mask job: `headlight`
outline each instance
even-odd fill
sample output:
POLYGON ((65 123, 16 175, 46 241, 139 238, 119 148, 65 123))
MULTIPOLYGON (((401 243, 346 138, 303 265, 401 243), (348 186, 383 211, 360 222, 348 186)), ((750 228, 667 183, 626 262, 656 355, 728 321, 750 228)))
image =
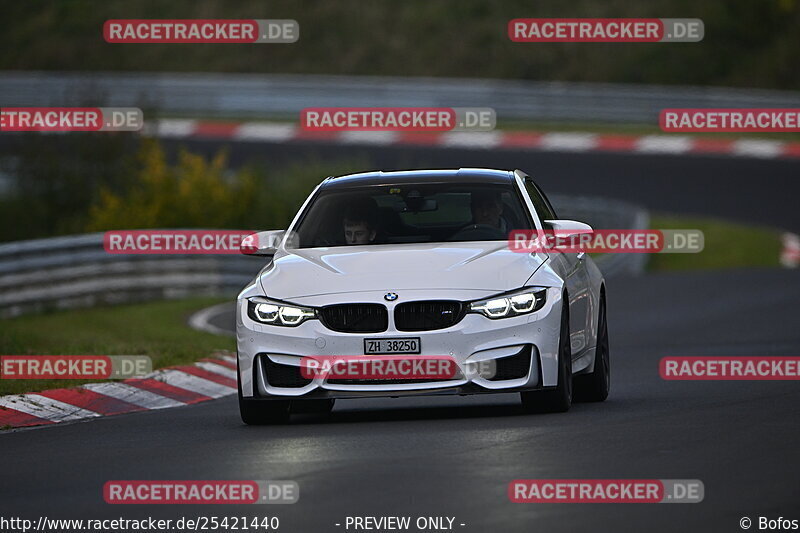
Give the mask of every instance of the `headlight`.
POLYGON ((511 317, 529 313, 542 308, 546 300, 546 288, 540 287, 529 287, 519 291, 469 303, 469 311, 482 314, 491 319, 495 319, 511 317))
POLYGON ((307 320, 316 318, 317 314, 315 308, 303 307, 269 300, 262 297, 253 297, 248 300, 248 316, 254 321, 266 324, 291 327, 296 326, 307 320))

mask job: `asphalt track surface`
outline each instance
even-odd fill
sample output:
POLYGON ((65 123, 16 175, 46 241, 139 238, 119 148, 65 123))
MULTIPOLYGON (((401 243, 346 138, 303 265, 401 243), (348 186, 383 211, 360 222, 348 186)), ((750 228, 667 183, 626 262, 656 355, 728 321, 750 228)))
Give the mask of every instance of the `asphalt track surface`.
POLYGON ((507 169, 519 168, 534 177, 546 193, 608 197, 637 203, 653 211, 728 218, 740 222, 772 226, 800 233, 800 216, 797 205, 800 194, 800 159, 768 159, 703 155, 624 154, 605 152, 569 152, 503 149, 484 150, 417 146, 371 146, 298 141, 282 143, 243 142, 225 143, 209 140, 180 140, 164 142, 173 151, 180 145, 200 153, 215 154, 222 146, 227 147, 232 164, 250 163, 267 167, 310 161, 357 163, 362 170, 396 170, 418 168, 444 168, 477 167, 507 169))
MULTIPOLYGON (((608 288, 613 377, 611 397, 603 404, 577 404, 566 414, 523 415, 515 395, 339 401, 329 419, 305 414, 286 426, 250 427, 240 424, 235 397, 182 408, 126 415, 0 435, 3 462, 0 495, 0 516, 82 518, 277 515, 286 532, 344 531, 345 516, 455 516, 458 531, 737 531, 741 516, 799 517, 800 385, 796 382, 677 382, 660 380, 657 362, 664 355, 800 355, 797 303, 800 299, 800 271, 756 270, 695 274, 665 274, 613 280, 608 288), (300 501, 294 505, 222 506, 114 506, 103 503, 102 484, 115 479, 289 479, 300 483, 300 501), (508 483, 517 478, 596 478, 701 479, 705 486, 705 501, 697 504, 512 504, 506 494, 508 483)), ((231 325, 230 313, 215 319, 216 324, 231 325)))
MULTIPOLYGON (((451 148, 401 145, 377 146, 306 141, 279 142, 229 141, 190 139, 164 139, 163 144, 172 155, 181 147, 212 156, 225 147, 232 165, 254 164, 269 168, 316 161, 324 168, 327 163, 353 165, 360 170, 396 170, 400 169, 478 167, 522 170, 534 177, 546 193, 609 197, 634 202, 654 211, 727 218, 741 222, 764 225, 800 232, 797 200, 800 196, 800 158, 775 158, 735 157, 695 154, 673 155, 639 153, 587 152, 572 152, 537 150, 451 148)), ((0 138, 0 154, 12 155, 20 151, 26 137, 11 134, 0 138)))
MULTIPOLYGON (((329 418, 301 415, 285 426, 253 427, 241 425, 235 397, 182 408, 140 413, 0 434, 0 517, 117 518, 224 516, 279 516, 283 532, 343 531, 346 516, 455 516, 455 531, 570 531, 612 532, 739 531, 742 516, 799 519, 800 477, 800 384, 796 382, 673 382, 660 379, 657 364, 664 355, 715 355, 798 356, 800 351, 797 305, 800 300, 800 271, 760 270, 663 274, 609 280, 608 289, 613 382, 611 396, 602 404, 577 404, 566 414, 528 415, 521 412, 516 395, 358 400, 340 401, 329 418), (282 506, 117 506, 104 503, 101 490, 106 480, 213 479, 296 480, 300 487, 300 502, 282 506), (523 478, 699 479, 705 484, 705 500, 697 504, 512 504, 507 497, 508 483, 523 478)), ((547 191, 596 194, 633 200, 659 210, 714 214, 797 229, 797 163, 698 157, 688 158, 537 153, 487 154, 457 150, 401 154, 379 149, 370 152, 375 161, 403 161, 412 167, 415 156, 427 166, 516 166, 548 177, 540 178, 547 191), (679 186, 688 186, 700 196, 682 194, 679 186), (792 198, 780 187, 793 186, 792 198)), ((231 327, 231 314, 216 316, 215 324, 231 327)), ((262 145, 260 156, 268 157, 278 147, 262 145)), ((247 155, 239 145, 232 155, 242 161, 247 155)))

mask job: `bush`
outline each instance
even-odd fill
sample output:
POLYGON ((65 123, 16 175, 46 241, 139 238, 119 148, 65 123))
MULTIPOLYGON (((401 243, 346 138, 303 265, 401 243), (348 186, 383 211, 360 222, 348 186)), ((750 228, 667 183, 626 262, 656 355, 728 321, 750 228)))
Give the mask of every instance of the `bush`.
POLYGON ((60 136, 32 134, 22 137, 11 152, 13 156, 0 160, 8 185, 0 200, 0 241, 20 240, 116 229, 175 228, 239 229, 248 230, 285 229, 308 194, 324 177, 366 169, 366 164, 360 161, 326 161, 306 158, 300 163, 273 167, 263 162, 233 170, 228 165, 227 151, 223 150, 208 158, 181 148, 172 161, 158 141, 125 135, 93 134, 89 135, 73 134, 60 136))
POLYGON ((127 189, 118 193, 107 187, 101 188, 99 200, 89 210, 88 231, 166 227, 197 227, 220 228, 241 225, 243 214, 255 209, 257 200, 257 182, 252 172, 245 170, 238 172, 227 172, 227 156, 223 150, 209 161, 200 156, 182 149, 174 166, 168 164, 164 151, 157 141, 149 139, 142 141, 135 178, 127 189))
POLYGON ((116 229, 183 228, 242 229, 248 230, 285 229, 308 194, 325 176, 356 170, 358 164, 309 162, 284 168, 273 168, 267 172, 248 166, 234 172, 228 169, 226 151, 220 151, 210 160, 181 148, 174 166, 168 163, 164 151, 156 140, 144 140, 139 153, 136 175, 127 188, 117 192, 105 187, 100 191, 99 201, 90 207, 86 231, 103 231, 116 229))

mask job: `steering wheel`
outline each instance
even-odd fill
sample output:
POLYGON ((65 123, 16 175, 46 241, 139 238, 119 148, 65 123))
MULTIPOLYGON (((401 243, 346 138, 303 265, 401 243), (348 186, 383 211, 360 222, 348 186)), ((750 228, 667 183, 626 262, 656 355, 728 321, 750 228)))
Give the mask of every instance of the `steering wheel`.
POLYGON ((504 232, 501 230, 489 224, 471 224, 462 228, 450 238, 450 239, 463 241, 474 240, 496 240, 505 237, 504 232))

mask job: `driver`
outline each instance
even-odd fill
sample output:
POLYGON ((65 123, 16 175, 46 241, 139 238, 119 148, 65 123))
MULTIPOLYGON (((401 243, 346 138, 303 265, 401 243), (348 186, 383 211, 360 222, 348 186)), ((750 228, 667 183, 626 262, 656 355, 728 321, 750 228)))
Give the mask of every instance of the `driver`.
POLYGON ((352 207, 346 211, 343 220, 343 228, 347 245, 359 245, 370 244, 375 240, 377 233, 375 219, 373 211, 366 206, 362 205, 352 207))
POLYGON ((505 234, 508 230, 508 225, 505 219, 502 215, 503 211, 503 204, 500 191, 476 191, 471 194, 471 208, 474 225, 487 225, 499 230, 505 234))

